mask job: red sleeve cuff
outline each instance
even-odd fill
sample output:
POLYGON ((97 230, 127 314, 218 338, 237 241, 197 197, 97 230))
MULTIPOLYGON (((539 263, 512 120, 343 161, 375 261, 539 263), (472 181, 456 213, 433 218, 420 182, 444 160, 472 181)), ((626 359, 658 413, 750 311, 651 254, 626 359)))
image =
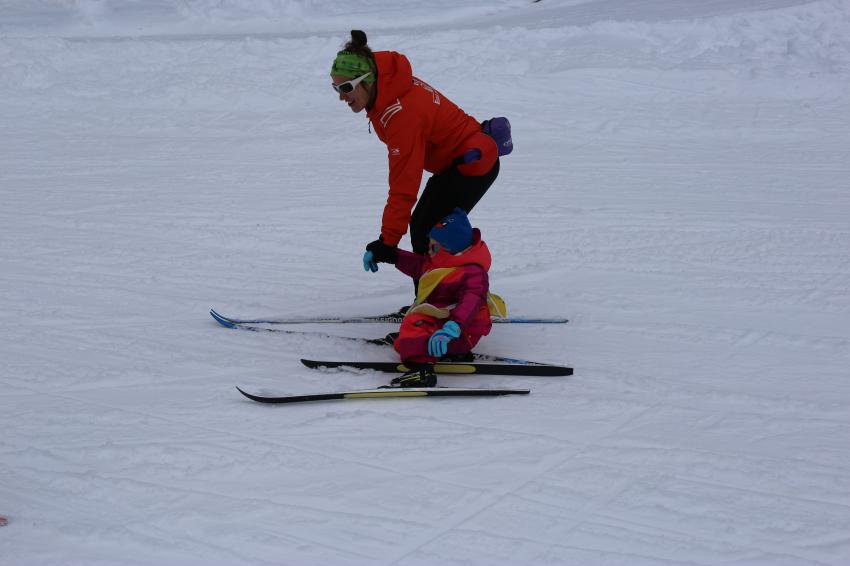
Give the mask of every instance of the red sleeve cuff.
POLYGON ((397 246, 399 243, 401 238, 400 237, 396 238, 397 237, 388 236, 384 233, 382 231, 381 238, 384 243, 390 246, 397 246))

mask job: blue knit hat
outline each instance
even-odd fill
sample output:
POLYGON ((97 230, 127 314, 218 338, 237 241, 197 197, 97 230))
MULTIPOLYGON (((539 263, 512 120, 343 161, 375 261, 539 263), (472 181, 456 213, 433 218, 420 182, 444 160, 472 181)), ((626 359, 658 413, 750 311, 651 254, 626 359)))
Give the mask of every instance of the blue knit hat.
POLYGON ((444 218, 432 228, 429 234, 430 238, 436 241, 444 248, 452 253, 457 253, 469 247, 472 243, 472 228, 467 215, 465 211, 459 208, 455 208, 454 211, 444 218))

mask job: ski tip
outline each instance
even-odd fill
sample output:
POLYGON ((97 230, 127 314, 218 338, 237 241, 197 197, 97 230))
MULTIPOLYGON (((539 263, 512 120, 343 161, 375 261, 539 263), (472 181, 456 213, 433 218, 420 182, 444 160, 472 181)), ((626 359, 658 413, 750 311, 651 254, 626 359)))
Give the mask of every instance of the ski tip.
POLYGON ((236 386, 236 389, 245 397, 254 401, 262 401, 262 398, 259 397, 251 394, 243 390, 238 386, 236 386))
POLYGON ((318 369, 322 368, 327 369, 336 369, 340 366, 344 364, 318 360, 306 359, 303 358, 299 361, 305 366, 312 369, 318 369))
POLYGON ((222 326, 229 328, 235 328, 236 324, 230 321, 225 317, 221 315, 211 308, 209 313, 214 320, 222 326))

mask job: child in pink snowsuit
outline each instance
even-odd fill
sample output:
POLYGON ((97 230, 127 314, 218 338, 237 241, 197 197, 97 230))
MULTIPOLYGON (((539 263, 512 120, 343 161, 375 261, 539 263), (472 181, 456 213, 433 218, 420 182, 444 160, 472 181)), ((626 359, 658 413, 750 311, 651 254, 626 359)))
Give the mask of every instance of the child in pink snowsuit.
POLYGON ((489 334, 492 326, 488 304, 489 281, 487 273, 491 263, 490 253, 477 228, 472 229, 465 211, 457 208, 429 231, 429 250, 426 256, 398 249, 393 257, 383 256, 374 260, 394 264, 398 270, 419 282, 416 300, 407 312, 394 345, 404 363, 415 370, 393 381, 393 385, 414 386, 432 386, 437 383, 432 364, 444 356, 469 353, 482 336, 489 334))

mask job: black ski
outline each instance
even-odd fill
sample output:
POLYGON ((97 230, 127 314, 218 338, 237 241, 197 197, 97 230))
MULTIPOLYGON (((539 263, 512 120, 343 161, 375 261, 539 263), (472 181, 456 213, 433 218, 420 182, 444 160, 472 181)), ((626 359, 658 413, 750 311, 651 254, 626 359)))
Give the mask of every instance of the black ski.
MULTIPOLYGON (((574 374, 572 368, 563 366, 539 364, 488 363, 444 361, 435 364, 434 368, 437 373, 444 374, 477 374, 523 376, 566 376, 574 374)), ((393 362, 334 361, 301 359, 304 365, 311 368, 348 368, 374 370, 383 372, 400 373, 410 371, 409 367, 401 363, 393 362)))
POLYGON ((373 389, 302 395, 289 395, 274 397, 256 395, 248 393, 237 387, 238 391, 247 398, 257 402, 275 404, 308 402, 334 400, 373 399, 405 398, 420 397, 475 397, 513 395, 525 395, 531 392, 527 389, 485 389, 444 387, 422 388, 392 388, 392 387, 373 389))

